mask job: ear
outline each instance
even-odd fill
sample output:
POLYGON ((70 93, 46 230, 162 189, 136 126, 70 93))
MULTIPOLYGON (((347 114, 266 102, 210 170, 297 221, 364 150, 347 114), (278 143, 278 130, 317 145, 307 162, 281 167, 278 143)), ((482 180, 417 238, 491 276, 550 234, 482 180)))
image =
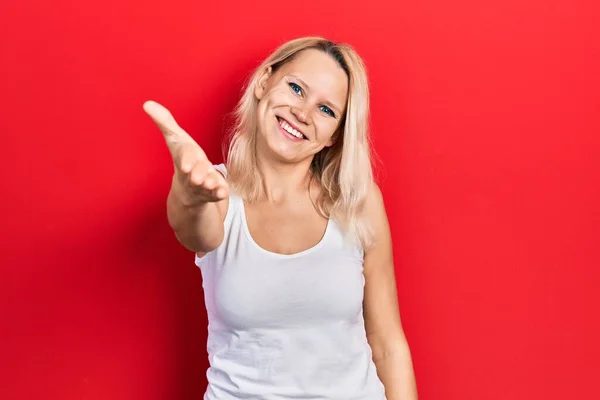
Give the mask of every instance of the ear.
POLYGON ((255 91, 255 95, 259 100, 263 97, 266 90, 268 80, 272 74, 272 67, 270 66, 264 70, 260 76, 256 84, 254 91, 255 91))

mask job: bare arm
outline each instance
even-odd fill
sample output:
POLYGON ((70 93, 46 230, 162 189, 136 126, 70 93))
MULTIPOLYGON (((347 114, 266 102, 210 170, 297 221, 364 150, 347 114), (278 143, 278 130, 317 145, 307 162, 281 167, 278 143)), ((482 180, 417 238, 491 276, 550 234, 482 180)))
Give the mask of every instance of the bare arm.
POLYGON ((218 202, 207 202, 199 204, 190 203, 186 198, 185 194, 180 193, 174 181, 167 199, 167 215, 169 223, 180 243, 189 250, 202 254, 211 251, 220 245, 224 235, 223 224, 227 208, 228 198, 218 202))
POLYGON ((373 351, 373 360, 376 365, 378 374, 385 388, 387 400, 418 400, 418 395, 410 350, 402 327, 398 303, 390 230, 381 192, 377 186, 373 184, 373 189, 367 201, 365 209, 369 219, 374 224, 374 245, 366 251, 364 265, 365 283, 364 314, 368 341, 373 351))
POLYGON ((201 254, 212 250, 220 244, 223 238, 223 220, 227 209, 229 192, 227 183, 224 177, 216 171, 201 148, 177 123, 169 111, 162 106, 149 100, 144 105, 144 109, 162 131, 174 163, 174 172, 171 189, 167 199, 167 215, 169 223, 181 244, 188 249, 201 254))

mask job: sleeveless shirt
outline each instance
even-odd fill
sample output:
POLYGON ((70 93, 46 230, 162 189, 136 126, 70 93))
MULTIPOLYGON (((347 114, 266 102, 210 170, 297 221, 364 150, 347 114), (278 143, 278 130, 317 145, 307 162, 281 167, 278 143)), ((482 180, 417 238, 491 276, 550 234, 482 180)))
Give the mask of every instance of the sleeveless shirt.
MULTIPOLYGON (((203 400, 385 400, 384 388, 377 375, 370 347, 366 338, 362 307, 364 283, 362 249, 346 241, 338 225, 329 218, 323 237, 315 246, 295 254, 287 255, 271 252, 261 247, 253 240, 247 225, 243 199, 231 193, 224 223, 225 235, 219 247, 201 257, 195 256, 195 263, 200 268, 208 319, 208 334, 207 349, 210 366, 207 371, 208 385, 203 400)), ((226 176, 226 168, 222 163, 214 167, 226 176)))

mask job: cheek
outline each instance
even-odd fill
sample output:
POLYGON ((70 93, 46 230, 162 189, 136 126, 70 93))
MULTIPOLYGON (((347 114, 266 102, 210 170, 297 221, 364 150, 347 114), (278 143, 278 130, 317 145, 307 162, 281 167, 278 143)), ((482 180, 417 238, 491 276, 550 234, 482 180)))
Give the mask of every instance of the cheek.
POLYGON ((286 91, 281 88, 274 88, 265 98, 268 108, 279 106, 289 103, 290 99, 290 95, 289 91, 286 91))
POLYGON ((280 88, 275 88, 270 91, 258 102, 257 109, 257 115, 258 121, 261 127, 264 126, 265 122, 269 120, 269 117, 273 116, 274 114, 273 110, 290 105, 290 95, 287 91, 280 88))
POLYGON ((265 110, 266 110, 266 102, 264 98, 260 100, 257 105, 256 112, 258 119, 261 120, 265 110))
POLYGON ((337 129, 338 129, 338 125, 337 121, 323 121, 319 126, 319 132, 321 133, 321 137, 319 141, 322 142, 326 143, 330 141, 333 137, 334 136, 337 129))
POLYGON ((259 126, 262 127, 265 122, 268 118, 270 114, 269 109, 270 111, 271 105, 270 98, 268 97, 264 97, 257 103, 256 115, 259 126))
POLYGON ((277 93, 276 91, 270 91, 258 102, 257 113, 260 120, 276 105, 281 102, 280 98, 282 97, 281 93, 277 93))

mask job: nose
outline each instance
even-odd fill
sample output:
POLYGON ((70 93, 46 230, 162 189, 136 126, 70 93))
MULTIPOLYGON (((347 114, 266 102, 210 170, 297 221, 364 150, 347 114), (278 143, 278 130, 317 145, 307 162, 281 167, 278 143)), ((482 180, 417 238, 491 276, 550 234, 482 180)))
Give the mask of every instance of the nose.
POLYGON ((310 122, 310 114, 307 110, 306 107, 291 107, 291 111, 293 115, 297 118, 299 122, 301 122, 305 124, 309 124, 310 122))

